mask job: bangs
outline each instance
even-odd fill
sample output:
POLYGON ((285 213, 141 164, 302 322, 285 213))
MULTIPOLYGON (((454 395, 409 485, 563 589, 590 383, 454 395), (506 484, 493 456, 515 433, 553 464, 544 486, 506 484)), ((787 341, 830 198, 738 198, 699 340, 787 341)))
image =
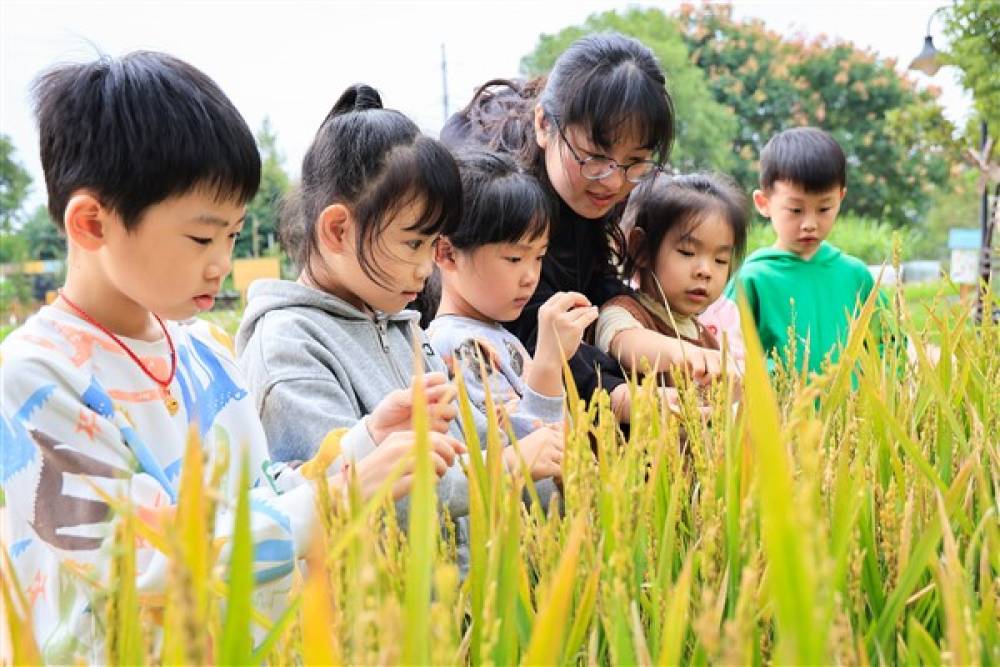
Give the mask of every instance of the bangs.
POLYGON ((397 147, 386 157, 386 165, 380 178, 365 189, 367 193, 353 206, 356 217, 376 223, 367 226, 370 235, 377 231, 382 231, 396 213, 404 207, 419 201, 421 212, 416 221, 405 229, 426 235, 448 234, 457 227, 461 217, 462 188, 458 169, 451 155, 441 144, 420 135, 412 146, 397 147))
MULTIPOLYGON (((540 189, 520 179, 503 179, 512 182, 495 184, 491 191, 482 194, 472 210, 467 211, 461 231, 458 236, 475 236, 475 243, 466 244, 478 246, 499 243, 516 243, 523 240, 534 241, 545 235, 549 230, 551 214, 547 199, 540 189)), ((455 243, 456 247, 462 248, 464 239, 459 237, 455 243)))
POLYGON ((583 83, 583 88, 569 98, 561 120, 567 125, 578 125, 584 128, 596 146, 609 152, 623 141, 636 141, 639 146, 652 152, 655 160, 665 160, 673 143, 673 108, 670 100, 663 90, 633 63, 627 61, 619 63, 603 75, 590 77, 583 83))
POLYGON ((353 205, 353 213, 361 222, 362 233, 358 236, 357 247, 360 264, 365 273, 380 283, 386 276, 385 271, 376 266, 367 250, 379 237, 399 211, 409 205, 420 202, 420 212, 415 221, 404 229, 428 236, 440 234, 446 235, 458 228, 462 212, 462 188, 458 169, 452 156, 444 146, 438 142, 421 135, 410 146, 397 146, 386 155, 385 165, 379 178, 366 188, 364 195, 353 205))
POLYGON ((488 244, 505 243, 516 243, 523 240, 533 241, 545 235, 554 216, 554 205, 537 179, 519 168, 514 158, 507 154, 484 151, 464 151, 457 156, 462 182, 463 209, 461 223, 457 229, 446 235, 453 246, 458 250, 469 251, 488 244))
POLYGON ((59 67, 41 76, 32 85, 40 136, 40 156, 45 176, 51 218, 61 227, 67 201, 74 190, 84 187, 94 190, 106 206, 120 215, 126 228, 133 228, 150 205, 199 189, 220 201, 248 202, 258 190, 262 165, 254 137, 240 114, 212 80, 192 66, 168 55, 151 52, 135 52, 117 60, 106 56, 92 63, 59 67))
POLYGON ((800 186, 809 194, 821 194, 834 188, 846 186, 846 159, 843 150, 833 137, 819 128, 802 127, 787 130, 773 137, 765 146, 761 153, 761 170, 760 181, 762 189, 770 191, 776 181, 786 181, 800 186))
POLYGON ((835 160, 813 154, 787 152, 780 156, 774 165, 762 172, 761 180, 765 183, 764 189, 771 190, 777 181, 784 181, 801 186, 808 194, 823 194, 835 188, 843 187, 845 179, 844 170, 835 160))

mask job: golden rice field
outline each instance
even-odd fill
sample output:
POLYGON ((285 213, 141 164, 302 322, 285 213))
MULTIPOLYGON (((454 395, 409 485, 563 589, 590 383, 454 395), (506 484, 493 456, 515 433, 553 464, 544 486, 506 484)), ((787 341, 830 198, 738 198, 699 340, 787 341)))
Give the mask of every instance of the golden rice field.
MULTIPOLYGON (((471 567, 463 580, 455 563, 454 543, 440 527, 426 442, 418 445, 418 471, 407 530, 398 528, 387 499, 333 498, 321 483, 323 535, 295 583, 285 616, 272 623, 253 610, 248 500, 239 498, 231 568, 214 565, 220 548, 206 542, 214 498, 203 489, 201 458, 193 441, 184 469, 178 520, 159 535, 121 510, 115 564, 104 594, 110 663, 427 664, 1000 664, 1000 507, 1000 327, 972 324, 969 309, 943 309, 918 327, 898 291, 885 329, 904 333, 910 345, 889 344, 882 359, 868 327, 874 304, 866 304, 839 363, 810 383, 784 371, 769 379, 757 340, 749 329, 747 366, 738 410, 731 406, 732 387, 721 383, 705 396, 685 387, 680 418, 659 403, 651 382, 634 385, 634 417, 627 441, 618 436, 605 394, 588 406, 571 394, 564 470, 565 512, 547 515, 522 500, 522 487, 502 471, 497 433, 491 434, 483 456, 469 459, 471 567), (138 532, 172 556, 174 565, 166 596, 152 603, 136 596, 132 545, 138 532), (714 406, 707 422, 697 407, 700 399, 714 406), (257 646, 249 640, 252 625, 266 638, 257 646), (162 637, 149 630, 155 618, 163 621, 162 637)), ((38 658, 23 616, 7 615, 18 661, 38 658)), ((17 600, 18 590, 5 575, 7 603, 17 600)))

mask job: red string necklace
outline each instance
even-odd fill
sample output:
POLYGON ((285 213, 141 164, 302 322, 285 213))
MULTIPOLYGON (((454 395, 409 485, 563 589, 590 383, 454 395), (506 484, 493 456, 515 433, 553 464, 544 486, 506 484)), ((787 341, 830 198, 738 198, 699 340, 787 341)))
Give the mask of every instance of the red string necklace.
POLYGON ((65 296, 62 290, 58 290, 58 296, 82 318, 106 334, 119 345, 150 379, 154 381, 160 388, 160 394, 170 415, 175 415, 179 408, 179 404, 169 391, 169 387, 175 376, 177 364, 177 357, 174 345, 168 330, 159 316, 152 313, 164 333, 170 352, 171 368, 168 376, 165 381, 157 378, 133 351, 117 336, 93 318, 88 313, 65 296))

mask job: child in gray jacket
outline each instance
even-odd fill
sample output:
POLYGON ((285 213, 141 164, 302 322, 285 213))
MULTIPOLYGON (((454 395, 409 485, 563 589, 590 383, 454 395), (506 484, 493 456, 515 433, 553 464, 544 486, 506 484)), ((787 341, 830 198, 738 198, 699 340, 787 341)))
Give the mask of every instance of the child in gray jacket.
MULTIPOLYGON (((402 309, 419 293, 433 266, 433 243, 439 232, 453 228, 460 214, 461 184, 454 160, 442 144, 421 134, 415 124, 399 112, 383 109, 377 91, 361 84, 347 89, 324 121, 303 161, 300 190, 282 216, 281 243, 302 269, 297 281, 261 281, 253 283, 237 338, 237 349, 276 461, 309 459, 326 433, 337 427, 350 428, 342 440, 343 462, 360 461, 393 438, 411 431, 412 382, 419 381, 425 386, 432 419, 432 452, 441 477, 436 490, 441 503, 456 518, 468 513, 468 482, 457 461, 443 472, 436 445, 462 445, 444 367, 416 324, 420 314, 402 309), (414 369, 414 349, 422 351, 421 367, 414 369)), ((405 522, 405 502, 396 507, 405 522)))

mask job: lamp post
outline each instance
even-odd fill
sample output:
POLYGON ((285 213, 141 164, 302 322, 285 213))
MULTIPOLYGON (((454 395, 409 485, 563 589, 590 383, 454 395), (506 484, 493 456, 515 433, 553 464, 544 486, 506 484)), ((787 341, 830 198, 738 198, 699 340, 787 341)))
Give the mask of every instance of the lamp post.
MULTIPOLYGON (((979 263, 981 286, 977 291, 975 314, 977 321, 982 320, 984 294, 991 279, 992 243, 992 227, 989 217, 988 180, 983 178, 981 188, 980 223, 981 234, 980 259, 979 263)), ((943 64, 940 52, 934 46, 930 30, 933 17, 946 8, 940 7, 933 11, 928 19, 923 46, 920 52, 909 65, 909 69, 922 72, 929 76, 933 76, 939 71, 943 64)), ((986 152, 989 142, 987 123, 984 116, 981 121, 981 149, 982 160, 986 161, 986 152)))

